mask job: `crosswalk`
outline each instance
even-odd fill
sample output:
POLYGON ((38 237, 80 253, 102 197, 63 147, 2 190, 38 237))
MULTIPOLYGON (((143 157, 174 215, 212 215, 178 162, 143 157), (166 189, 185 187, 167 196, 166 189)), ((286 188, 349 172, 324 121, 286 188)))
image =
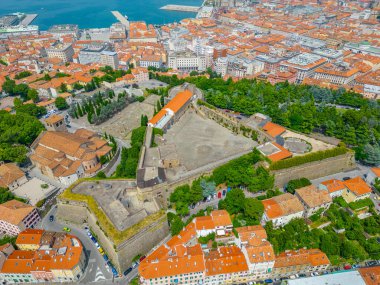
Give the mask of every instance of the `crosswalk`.
POLYGON ((95 277, 95 282, 99 281, 106 280, 105 276, 104 275, 100 269, 99 268, 98 266, 95 277))

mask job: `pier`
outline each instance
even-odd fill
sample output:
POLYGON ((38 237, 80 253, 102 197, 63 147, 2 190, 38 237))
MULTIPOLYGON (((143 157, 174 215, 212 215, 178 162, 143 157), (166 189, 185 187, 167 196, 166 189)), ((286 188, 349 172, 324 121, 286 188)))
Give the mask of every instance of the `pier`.
POLYGON ((20 22, 20 25, 27 26, 31 24, 38 15, 39 14, 26 14, 25 18, 20 22))
POLYGON ((118 21, 122 23, 124 26, 129 27, 129 23, 128 18, 124 16, 118 11, 111 11, 112 14, 116 17, 118 21))
POLYGON ((173 11, 188 12, 192 12, 197 13, 200 8, 200 7, 195 6, 177 5, 173 5, 169 4, 162 7, 160 9, 173 11))

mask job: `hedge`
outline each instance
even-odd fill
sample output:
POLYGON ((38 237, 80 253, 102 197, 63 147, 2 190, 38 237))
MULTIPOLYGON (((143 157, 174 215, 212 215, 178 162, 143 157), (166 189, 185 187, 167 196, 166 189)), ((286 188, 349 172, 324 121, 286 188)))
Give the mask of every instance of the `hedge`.
POLYGON ((325 150, 312 153, 301 156, 296 156, 288 159, 282 160, 275 162, 272 163, 269 168, 271 170, 279 170, 293 167, 312 162, 316 161, 320 161, 328 158, 337 156, 342 155, 348 152, 349 150, 345 147, 340 146, 342 147, 338 147, 331 149, 325 150))
POLYGON ((165 215, 165 211, 161 210, 147 217, 131 227, 122 231, 118 231, 110 220, 100 207, 94 198, 91 196, 80 194, 73 193, 72 189, 79 184, 85 181, 93 181, 97 179, 80 179, 75 182, 63 192, 59 197, 66 200, 72 200, 81 202, 85 202, 89 211, 93 213, 96 217, 100 227, 107 236, 112 239, 115 245, 117 245, 123 241, 129 238, 140 231, 148 225, 151 224, 159 219, 164 215, 165 215))
POLYGON ((202 105, 209 108, 210 109, 216 110, 216 107, 202 100, 198 99, 197 102, 198 105, 202 106, 202 105))

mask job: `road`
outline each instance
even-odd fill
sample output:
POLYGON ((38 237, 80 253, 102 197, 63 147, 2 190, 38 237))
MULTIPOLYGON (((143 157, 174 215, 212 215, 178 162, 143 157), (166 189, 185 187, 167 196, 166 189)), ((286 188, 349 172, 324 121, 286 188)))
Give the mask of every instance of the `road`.
MULTIPOLYGON (((109 269, 105 266, 105 262, 102 256, 97 249, 95 245, 88 236, 85 230, 69 225, 71 229, 71 234, 78 237, 81 241, 86 251, 88 259, 88 263, 84 274, 79 284, 87 284, 96 281, 108 280, 112 280, 113 275, 109 269)), ((57 222, 58 221, 50 222, 49 219, 50 215, 55 216, 56 212, 56 207, 53 207, 42 220, 40 226, 44 229, 48 231, 53 231, 62 232, 63 227, 66 226, 57 222)))

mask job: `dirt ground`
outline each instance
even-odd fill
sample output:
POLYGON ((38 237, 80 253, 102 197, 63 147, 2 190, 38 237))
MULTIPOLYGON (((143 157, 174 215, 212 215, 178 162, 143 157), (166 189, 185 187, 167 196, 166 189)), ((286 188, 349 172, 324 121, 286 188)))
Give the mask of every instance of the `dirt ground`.
POLYGON ((238 135, 234 135, 232 132, 209 119, 205 119, 199 116, 192 111, 187 111, 167 132, 164 136, 165 144, 174 144, 181 164, 188 171, 195 169, 241 152, 245 150, 249 150, 258 144, 251 139, 238 135))

